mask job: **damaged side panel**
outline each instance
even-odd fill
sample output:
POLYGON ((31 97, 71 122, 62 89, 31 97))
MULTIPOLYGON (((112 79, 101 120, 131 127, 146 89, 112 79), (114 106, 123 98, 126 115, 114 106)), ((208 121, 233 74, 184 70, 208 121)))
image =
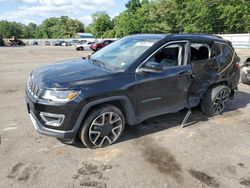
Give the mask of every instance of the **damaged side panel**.
POLYGON ((192 63, 193 73, 194 71, 195 78, 194 82, 190 90, 190 96, 197 97, 201 98, 204 94, 207 89, 212 83, 216 83, 219 78, 218 67, 218 63, 216 59, 211 59, 209 60, 203 60, 192 63))
MULTIPOLYGON (((238 80, 238 75, 234 75, 235 69, 236 68, 235 63, 240 60, 232 48, 231 50, 230 45, 224 44, 214 43, 211 48, 210 54, 208 59, 205 59, 192 61, 192 57, 190 58, 193 71, 194 75, 194 80, 190 90, 189 100, 191 104, 191 106, 195 106, 200 100, 204 95, 209 87, 214 84, 221 82, 226 82, 232 89, 236 89, 231 86, 229 80, 231 74, 238 80)), ((193 55, 191 52, 191 56, 193 55)))

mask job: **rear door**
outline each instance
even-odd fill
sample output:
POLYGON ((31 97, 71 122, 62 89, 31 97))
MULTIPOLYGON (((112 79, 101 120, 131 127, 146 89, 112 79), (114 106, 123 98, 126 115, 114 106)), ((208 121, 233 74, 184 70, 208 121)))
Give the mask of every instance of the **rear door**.
POLYGON ((199 98, 203 96, 205 92, 212 82, 215 82, 218 78, 219 77, 218 70, 219 69, 218 64, 218 57, 220 57, 220 49, 218 49, 216 45, 212 45, 211 48, 208 44, 196 43, 192 43, 191 46, 190 50, 191 52, 190 61, 195 76, 195 80, 191 88, 190 95, 193 96, 199 97, 199 98))
POLYGON ((137 111, 140 116, 147 117, 153 116, 170 112, 174 112, 179 110, 187 106, 187 96, 191 78, 192 71, 191 70, 191 66, 187 64, 187 56, 188 42, 186 41, 184 42, 173 42, 167 45, 150 57, 148 59, 146 62, 157 62, 162 64, 164 68, 163 72, 157 73, 152 73, 138 72, 137 70, 136 76, 138 82, 136 92, 138 94, 137 99, 137 111))

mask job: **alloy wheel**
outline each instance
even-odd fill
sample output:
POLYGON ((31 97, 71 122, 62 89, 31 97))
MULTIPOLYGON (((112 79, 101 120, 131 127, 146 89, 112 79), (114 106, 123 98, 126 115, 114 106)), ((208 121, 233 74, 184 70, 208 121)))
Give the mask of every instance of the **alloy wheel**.
POLYGON ((89 129, 89 138, 92 144, 98 147, 104 147, 113 144, 118 138, 121 135, 123 127, 123 123, 121 118, 118 113, 112 112, 105 112, 96 117, 92 122, 89 129))
POLYGON ((227 90, 224 90, 220 91, 214 101, 213 106, 215 113, 219 114, 220 113, 225 109, 225 104, 227 100, 228 102, 229 96, 229 92, 227 90))

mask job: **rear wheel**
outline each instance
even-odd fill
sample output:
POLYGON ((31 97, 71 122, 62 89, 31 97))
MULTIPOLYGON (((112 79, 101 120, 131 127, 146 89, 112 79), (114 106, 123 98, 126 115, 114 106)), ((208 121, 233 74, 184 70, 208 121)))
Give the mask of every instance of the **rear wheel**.
POLYGON ((208 90, 205 95, 201 102, 201 109, 203 112, 204 113, 210 116, 213 116, 222 113, 225 109, 225 105, 228 100, 229 100, 230 94, 230 90, 227 86, 223 85, 219 85, 221 86, 216 86, 209 89, 208 90))
POLYGON ((105 105, 100 107, 99 107, 92 110, 84 122, 79 132, 79 136, 84 145, 90 148, 94 148, 105 147, 112 144, 117 141, 117 140, 121 135, 123 131, 125 123, 125 121, 124 117, 122 113, 117 107, 110 105, 105 105))

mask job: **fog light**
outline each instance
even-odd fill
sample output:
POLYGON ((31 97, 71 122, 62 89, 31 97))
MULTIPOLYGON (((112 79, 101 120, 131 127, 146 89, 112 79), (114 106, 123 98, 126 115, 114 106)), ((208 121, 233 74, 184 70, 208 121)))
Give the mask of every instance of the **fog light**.
POLYGON ((66 115, 60 114, 55 114, 43 112, 40 112, 40 116, 45 123, 46 125, 58 127, 61 126, 62 122, 63 123, 65 116, 66 115))

